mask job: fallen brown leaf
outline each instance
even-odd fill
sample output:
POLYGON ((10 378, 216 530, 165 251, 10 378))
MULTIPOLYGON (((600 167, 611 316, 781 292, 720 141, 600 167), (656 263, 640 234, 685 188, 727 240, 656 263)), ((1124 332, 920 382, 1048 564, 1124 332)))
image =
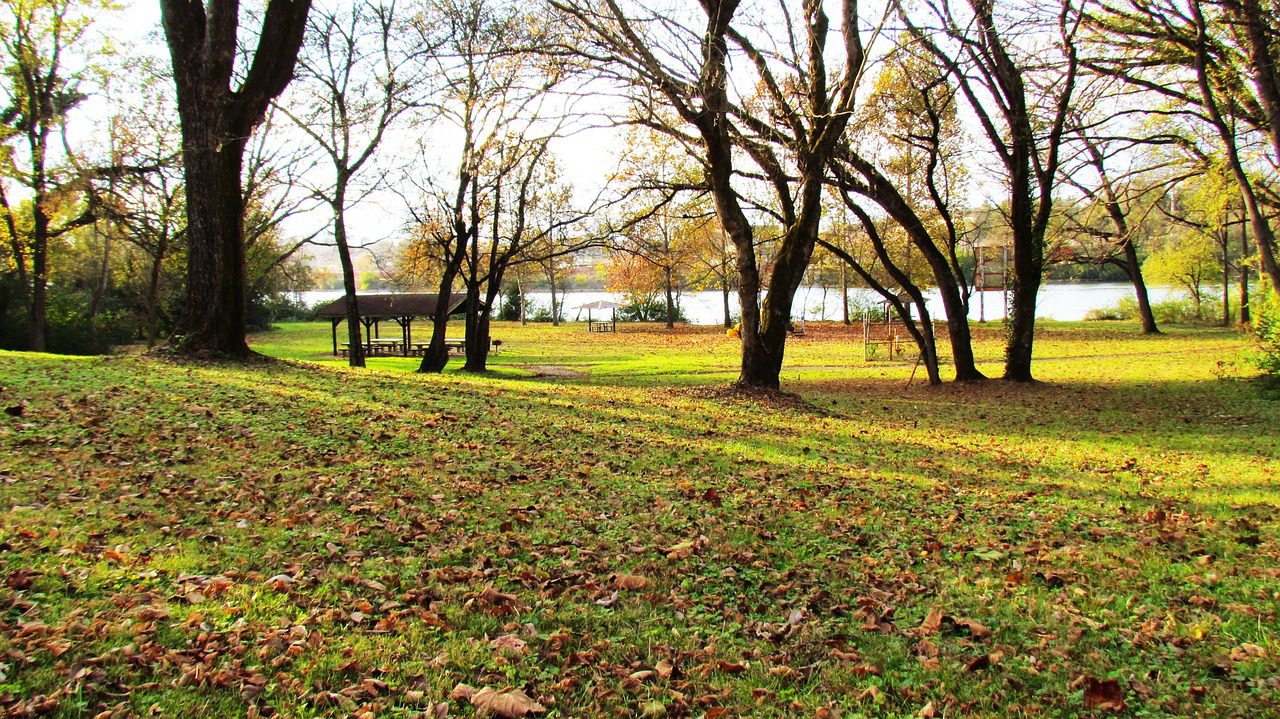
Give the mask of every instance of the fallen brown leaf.
POLYGON ((512 634, 506 634, 493 639, 490 643, 491 647, 496 650, 499 655, 512 656, 517 656, 527 654, 529 650, 525 641, 512 634))
POLYGON ((522 690, 514 689, 499 692, 489 688, 484 688, 476 692, 470 699, 470 703, 477 708, 477 716, 482 717, 492 715, 506 719, 519 719, 530 714, 539 714, 547 711, 544 707, 529 697, 522 690))
POLYGON ((620 574, 615 576, 614 581, 616 588, 623 590, 638 590, 646 588, 649 584, 649 580, 645 577, 638 575, 620 574))
POLYGON ((1104 680, 1091 677, 1085 677, 1084 686, 1084 708, 1092 710, 1121 712, 1125 709, 1124 691, 1117 680, 1111 679, 1104 680))
POLYGON ((937 632, 941 626, 943 615, 942 609, 935 605, 928 613, 919 628, 919 632, 923 634, 932 634, 937 632))
POLYGON ((973 638, 986 638, 992 636, 992 631, 981 623, 971 619, 958 617, 951 618, 955 625, 967 629, 973 638))

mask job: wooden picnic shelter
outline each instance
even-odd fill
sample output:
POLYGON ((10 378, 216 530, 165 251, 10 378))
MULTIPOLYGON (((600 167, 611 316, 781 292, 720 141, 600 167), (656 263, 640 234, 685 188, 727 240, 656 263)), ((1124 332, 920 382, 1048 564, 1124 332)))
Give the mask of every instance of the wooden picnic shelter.
POLYGON ((605 300, 601 300, 579 305, 577 317, 580 318, 582 311, 586 309, 588 316, 588 328, 590 332, 611 332, 616 331, 616 310, 623 305, 605 300), (593 321, 592 312, 606 309, 610 310, 610 319, 606 321, 593 321))
MULTIPOLYGON (((357 308, 360 320, 364 327, 366 353, 372 355, 383 349, 393 352, 398 350, 405 356, 422 352, 427 343, 413 343, 411 326, 414 319, 433 317, 439 303, 439 295, 435 293, 387 293, 357 295, 357 308), (380 325, 381 321, 394 321, 400 328, 400 338, 383 339, 380 335, 380 325)), ((346 298, 342 297, 316 310, 316 316, 331 320, 332 330, 333 354, 339 355, 338 327, 346 318, 346 298)), ((456 292, 449 297, 449 315, 464 313, 466 309, 467 295, 456 292)))

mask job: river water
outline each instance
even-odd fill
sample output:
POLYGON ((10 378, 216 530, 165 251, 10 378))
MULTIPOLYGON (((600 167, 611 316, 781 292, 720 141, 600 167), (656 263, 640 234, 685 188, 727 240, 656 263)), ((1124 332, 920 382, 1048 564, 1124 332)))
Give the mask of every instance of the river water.
MULTIPOLYGON (((1095 283, 1091 284, 1049 284, 1042 286, 1037 301, 1037 317, 1066 321, 1082 320, 1090 310, 1113 307, 1124 297, 1133 297, 1132 285, 1124 283, 1095 283)), ((843 319, 839 288, 803 287, 797 292, 794 316, 813 321, 843 319)), ((694 324, 720 324, 723 320, 722 295, 717 291, 685 292, 679 300, 689 321, 694 324)), ((984 318, 989 321, 1003 319, 1005 302, 1003 292, 974 293, 971 303, 970 319, 977 321, 984 318)), ((602 300, 622 303, 623 294, 601 291, 571 291, 564 295, 564 316, 570 320, 578 319, 580 305, 602 300)), ((856 314, 857 305, 878 305, 880 298, 872 289, 850 288, 851 313, 856 314)), ((299 293, 301 300, 309 306, 325 303, 343 296, 340 290, 316 290, 299 293)), ((1169 287, 1149 287, 1152 303, 1180 297, 1179 290, 1169 287)), ((939 321, 945 317, 943 306, 936 292, 927 293, 930 314, 939 321)), ((538 307, 550 308, 550 292, 528 292, 529 299, 538 307)), ((735 315, 738 310, 737 293, 730 293, 730 309, 735 315)), ((603 314, 597 309, 592 315, 598 318, 603 314)), ((581 319, 586 320, 586 311, 581 311, 581 319)))

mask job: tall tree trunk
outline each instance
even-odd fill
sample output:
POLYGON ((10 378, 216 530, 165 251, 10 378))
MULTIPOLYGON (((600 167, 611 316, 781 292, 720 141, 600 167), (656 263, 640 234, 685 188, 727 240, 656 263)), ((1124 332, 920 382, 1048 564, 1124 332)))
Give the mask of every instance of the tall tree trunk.
POLYGON ((242 157, 246 139, 236 137, 217 115, 212 97, 197 108, 190 108, 184 113, 182 125, 188 243, 186 303, 178 330, 180 352, 197 354, 206 353, 242 359, 249 355, 245 331, 247 308, 246 262, 243 235, 244 208, 241 187, 242 157))
POLYGON ((43 209, 44 195, 38 191, 33 199, 32 260, 32 290, 29 314, 29 349, 36 352, 44 352, 47 348, 47 294, 48 272, 48 242, 49 220, 43 209))
POLYGON ((1105 158, 1095 141, 1081 130, 1080 136, 1084 143, 1092 164, 1100 178, 1105 208, 1116 229, 1117 236, 1121 238, 1121 250, 1124 257, 1124 268, 1134 288, 1143 330, 1143 334, 1158 334, 1159 332, 1154 316, 1126 214, 1107 170, 1105 158))
POLYGON ((1133 285, 1136 298, 1138 305, 1143 334, 1160 334, 1154 315, 1135 246, 1127 238, 1123 243, 1123 251, 1126 271, 1133 285))
MULTIPOLYGON (((1207 115, 1223 142, 1227 164, 1240 190, 1242 203, 1250 220, 1261 261, 1261 269, 1269 276, 1274 291, 1280 291, 1280 266, 1275 255, 1277 247, 1276 234, 1262 206, 1240 155, 1234 130, 1224 118, 1209 80, 1213 69, 1209 53, 1208 25, 1202 11, 1200 0, 1194 0, 1188 4, 1195 24, 1197 33, 1194 63, 1198 87, 1207 115)), ((1244 14, 1244 25, 1250 36, 1250 51, 1261 100, 1266 103, 1271 139, 1276 151, 1280 153, 1280 87, 1276 87, 1274 61, 1267 61, 1265 51, 1260 53, 1256 45, 1262 38, 1256 36, 1261 20, 1256 3, 1245 0, 1241 7, 1244 14), (1272 82, 1266 82, 1266 77, 1256 73, 1269 70, 1272 82)))
POLYGON ((99 312, 110 282, 110 259, 112 247, 112 232, 102 233, 103 241, 103 250, 98 275, 95 279, 88 316, 91 320, 95 318, 99 312))
POLYGON ((162 21, 170 54, 181 122, 187 208, 188 269, 186 307, 179 325, 179 350, 188 354, 211 354, 242 359, 250 354, 246 340, 247 290, 243 229, 244 207, 241 189, 242 160, 246 142, 272 99, 280 94, 292 77, 312 0, 269 0, 262 18, 263 31, 237 90, 232 85, 236 56, 239 3, 235 0, 161 0, 162 21))
POLYGON ((480 292, 481 288, 474 275, 465 280, 466 287, 467 305, 465 314, 464 371, 473 372, 484 372, 487 353, 480 348, 481 301, 480 292))
POLYGON ((1004 378, 1011 381, 1028 382, 1033 381, 1031 370, 1034 340, 1036 302, 1042 276, 1043 244, 1025 232, 1019 232, 1015 229, 1014 235, 1012 308, 1010 313, 1004 378))
POLYGON ((337 248, 342 271, 344 291, 344 305, 348 339, 348 366, 353 367, 366 367, 366 361, 361 332, 361 320, 358 308, 357 282, 350 250, 345 222, 345 179, 340 175, 335 185, 332 207, 334 218, 334 237, 337 248))
POLYGON ((730 299, 730 289, 727 275, 721 277, 721 289, 723 313, 723 323, 725 328, 728 329, 732 327, 732 323, 730 299))
POLYGON ((841 298, 843 324, 847 326, 851 325, 851 320, 849 310, 849 300, 848 296, 849 286, 847 271, 847 267, 841 264, 841 287, 842 291, 841 298))
POLYGON ((557 297, 556 272, 554 265, 554 259, 550 259, 545 266, 547 276, 550 290, 550 308, 552 325, 558 327, 560 323, 560 309, 557 297))
POLYGON ((672 268, 669 266, 664 268, 665 313, 666 315, 666 329, 674 329, 676 309, 673 294, 673 289, 672 268))
MULTIPOLYGON (((417 371, 421 373, 440 373, 446 367, 449 358, 448 349, 445 343, 453 285, 459 270, 458 265, 451 261, 446 261, 438 289, 438 298, 436 308, 432 315, 432 332, 431 339, 417 371)), ((465 246, 465 239, 456 248, 460 254, 465 246)))
POLYGON ((1240 325, 1247 326, 1251 321, 1249 302, 1249 266, 1246 260, 1248 256, 1248 239, 1247 228, 1242 221, 1240 228, 1240 303, 1240 325))
POLYGON ((1230 296, 1230 269, 1231 265, 1229 255, 1229 228, 1223 227, 1219 233, 1219 248, 1222 254, 1222 278, 1223 282, 1222 293, 1222 317, 1220 323, 1222 327, 1229 327, 1231 323, 1230 296))
POLYGON ((466 348, 466 362, 462 370, 470 372, 487 372, 487 358, 491 349, 491 332, 492 308, 500 295, 501 284, 506 265, 493 269, 487 283, 482 308, 480 302, 476 302, 476 309, 474 321, 469 320, 466 348))
POLYGON ((157 315, 158 301, 158 290, 163 260, 168 248, 169 234, 167 228, 162 230, 157 245, 157 249, 150 268, 146 304, 146 315, 147 339, 148 348, 153 348, 156 344, 158 332, 158 319, 157 315))
POLYGON ((519 319, 522 326, 528 325, 526 310, 527 302, 526 296, 523 290, 522 280, 523 272, 519 271, 516 278, 517 284, 517 289, 519 297, 519 319))
POLYGON ((760 311, 761 321, 757 332, 758 340, 749 366, 744 352, 744 365, 740 384, 750 387, 776 389, 780 388, 780 376, 795 294, 802 282, 818 238, 825 159, 820 162, 801 163, 801 178, 797 196, 801 208, 791 225, 784 234, 774 261, 768 284, 768 292, 760 311))
POLYGON ((938 278, 938 287, 947 318, 947 328, 952 347, 952 352, 955 369, 955 381, 966 382, 980 381, 987 378, 976 368, 976 360, 972 347, 972 335, 968 320, 968 303, 964 300, 958 284, 949 273, 939 273, 938 278))

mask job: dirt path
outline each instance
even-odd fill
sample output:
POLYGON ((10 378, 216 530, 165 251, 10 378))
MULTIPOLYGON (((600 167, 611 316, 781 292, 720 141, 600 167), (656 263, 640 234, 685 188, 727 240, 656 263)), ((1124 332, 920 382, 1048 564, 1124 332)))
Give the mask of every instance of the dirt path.
POLYGON ((513 365, 516 367, 530 371, 535 378, 564 379, 573 379, 583 377, 586 373, 566 367, 562 365, 513 365))

